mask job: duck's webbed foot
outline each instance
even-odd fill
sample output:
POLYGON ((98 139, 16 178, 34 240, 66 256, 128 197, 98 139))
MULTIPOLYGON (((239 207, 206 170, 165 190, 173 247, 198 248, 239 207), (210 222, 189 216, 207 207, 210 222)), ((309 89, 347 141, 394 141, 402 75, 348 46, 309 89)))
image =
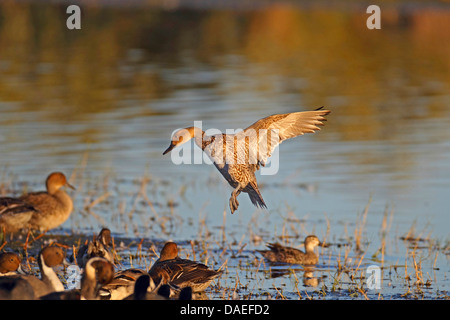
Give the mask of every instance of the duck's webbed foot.
POLYGON ((239 187, 238 186, 231 194, 231 198, 230 196, 229 203, 230 209, 232 214, 238 209, 239 203, 237 199, 237 197, 240 193, 241 191, 239 187))

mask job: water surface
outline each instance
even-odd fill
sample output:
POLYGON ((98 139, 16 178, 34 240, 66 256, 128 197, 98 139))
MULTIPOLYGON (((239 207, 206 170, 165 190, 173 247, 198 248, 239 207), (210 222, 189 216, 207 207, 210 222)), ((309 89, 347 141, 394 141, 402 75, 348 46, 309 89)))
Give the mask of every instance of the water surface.
MULTIPOLYGON (((439 2, 413 6, 399 2, 383 9, 383 29, 374 31, 365 27, 365 7, 358 5, 336 6, 276 4, 252 8, 208 7, 200 10, 191 4, 170 9, 152 6, 83 6, 82 30, 65 29, 65 4, 5 3, 0 4, 0 126, 2 195, 18 194, 26 188, 41 189, 48 173, 63 170, 77 187, 74 213, 58 232, 90 233, 107 224, 117 236, 188 242, 192 239, 206 241, 219 252, 224 241, 244 245, 248 259, 260 259, 253 249, 263 249, 265 241, 286 241, 298 248, 306 234, 314 233, 337 244, 353 244, 365 207, 369 204, 363 235, 365 259, 376 255, 382 244, 383 217, 389 216, 389 254, 385 256, 384 267, 405 263, 410 247, 400 240, 414 226, 415 234, 437 245, 440 271, 428 296, 437 297, 448 290, 445 274, 448 270, 448 198, 450 187, 450 86, 449 75, 450 35, 448 6, 439 2), (324 105, 332 111, 321 132, 286 141, 279 147, 280 165, 276 176, 257 176, 268 210, 262 211, 253 207, 245 194, 239 196, 240 208, 234 215, 229 214, 228 201, 231 189, 212 165, 174 165, 169 155, 163 156, 173 130, 202 121, 203 129, 214 128, 221 130, 243 128, 269 114, 311 110, 324 105)), ((322 251, 326 256, 319 267, 333 273, 342 249, 331 247, 322 251)), ((394 298, 404 293, 404 287, 384 289, 394 298)), ((424 260, 431 274, 436 266, 433 255, 424 260)), ((297 297, 291 282, 286 290, 294 292, 290 297, 297 297)), ((221 255, 216 261, 219 266, 227 259, 221 255)), ((295 281, 283 276, 273 281, 295 281)), ((363 266, 380 262, 364 260, 363 266)), ((238 268, 230 258, 229 268, 238 268)))

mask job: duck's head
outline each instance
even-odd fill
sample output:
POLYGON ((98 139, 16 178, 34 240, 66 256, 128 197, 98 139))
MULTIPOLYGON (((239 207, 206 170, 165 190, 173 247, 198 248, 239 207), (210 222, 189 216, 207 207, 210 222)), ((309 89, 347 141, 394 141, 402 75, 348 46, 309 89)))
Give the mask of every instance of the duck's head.
POLYGON ((112 240, 111 233, 110 229, 106 228, 102 228, 102 229, 97 237, 97 240, 101 242, 104 246, 108 246, 111 245, 112 240))
POLYGON ((99 289, 113 280, 114 276, 114 265, 105 259, 101 257, 94 257, 90 258, 86 264, 81 281, 81 294, 83 298, 89 300, 97 298, 98 292, 99 289))
POLYGON ((160 256, 160 260, 162 261, 166 260, 175 259, 178 255, 178 251, 177 244, 173 242, 167 242, 161 251, 160 256))
POLYGON ((304 246, 305 244, 306 251, 313 250, 315 247, 323 245, 322 244, 320 240, 319 240, 317 236, 313 235, 309 235, 311 236, 307 236, 305 239, 304 246))
POLYGON ((95 258, 91 258, 88 262, 87 265, 91 266, 95 271, 97 283, 102 286, 107 284, 111 282, 113 280, 114 276, 114 266, 112 263, 101 257, 93 257, 95 258))
POLYGON ((45 264, 49 267, 53 267, 63 263, 64 261, 65 255, 64 251, 60 247, 54 246, 47 246, 42 250, 40 254, 41 258, 45 264))
POLYGON ((171 143, 167 149, 163 152, 163 156, 169 152, 177 146, 178 146, 187 142, 193 138, 195 133, 196 129, 195 127, 190 127, 186 128, 180 129, 174 132, 171 139, 171 143))
POLYGON ((46 184, 47 189, 50 194, 54 193, 55 192, 61 188, 65 186, 75 190, 73 186, 69 184, 64 174, 60 172, 53 172, 47 177, 46 184))
POLYGON ((5 252, 0 255, 0 274, 5 273, 11 272, 12 271, 16 271, 19 267, 21 262, 19 257, 16 253, 10 252, 5 252))

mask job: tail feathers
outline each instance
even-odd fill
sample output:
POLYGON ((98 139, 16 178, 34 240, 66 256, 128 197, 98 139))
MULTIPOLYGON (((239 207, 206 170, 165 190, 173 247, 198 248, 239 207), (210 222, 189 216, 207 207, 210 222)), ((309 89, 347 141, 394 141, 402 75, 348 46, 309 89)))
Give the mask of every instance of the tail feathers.
POLYGON ((249 189, 248 194, 251 201, 254 206, 261 208, 267 208, 267 206, 264 201, 261 194, 258 189, 257 185, 251 182, 248 185, 249 189))

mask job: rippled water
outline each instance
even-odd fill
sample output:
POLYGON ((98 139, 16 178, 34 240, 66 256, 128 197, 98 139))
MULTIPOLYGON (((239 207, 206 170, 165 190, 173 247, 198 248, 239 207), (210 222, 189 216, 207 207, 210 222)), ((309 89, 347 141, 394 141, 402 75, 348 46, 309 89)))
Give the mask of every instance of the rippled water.
MULTIPOLYGON (((245 244, 244 254, 248 261, 261 259, 254 250, 263 248, 266 241, 284 241, 301 248, 302 239, 312 232, 336 245, 321 250, 322 283, 332 286, 331 275, 344 251, 338 245, 353 243, 365 208, 369 204, 362 234, 365 254, 362 267, 376 262, 383 238, 383 218, 387 215, 389 230, 384 266, 405 265, 411 243, 399 240, 413 227, 415 236, 426 239, 423 264, 434 283, 427 296, 436 297, 447 291, 450 164, 449 9, 439 3, 425 6, 391 5, 384 12, 382 30, 372 31, 365 28, 366 11, 358 7, 336 7, 276 5, 250 10, 180 8, 176 10, 85 6, 82 31, 65 30, 64 5, 23 3, 7 3, 0 5, 0 129, 2 194, 20 193, 24 188, 42 189, 47 173, 58 170, 65 172, 76 186, 74 212, 60 232, 90 233, 107 224, 118 237, 146 238, 161 241, 172 239, 186 243, 190 240, 206 240, 214 250, 220 251, 225 239, 238 248, 245 244), (170 155, 163 156, 173 130, 202 121, 203 129, 214 128, 221 130, 243 128, 266 115, 314 109, 323 105, 332 110, 322 131, 287 141, 279 147, 280 165, 276 176, 257 176, 268 210, 260 211, 252 206, 246 195, 240 195, 240 209, 232 216, 227 205, 231 189, 212 165, 173 165, 170 155)), ((296 298, 292 276, 256 282, 265 287, 286 286, 290 298, 296 298)), ((229 257, 228 266, 252 278, 238 260, 229 257)), ((405 292, 404 286, 383 288, 395 299, 405 292)), ((236 286, 231 278, 223 280, 222 285, 236 286)), ((227 259, 225 255, 215 259, 218 267, 227 259)))

